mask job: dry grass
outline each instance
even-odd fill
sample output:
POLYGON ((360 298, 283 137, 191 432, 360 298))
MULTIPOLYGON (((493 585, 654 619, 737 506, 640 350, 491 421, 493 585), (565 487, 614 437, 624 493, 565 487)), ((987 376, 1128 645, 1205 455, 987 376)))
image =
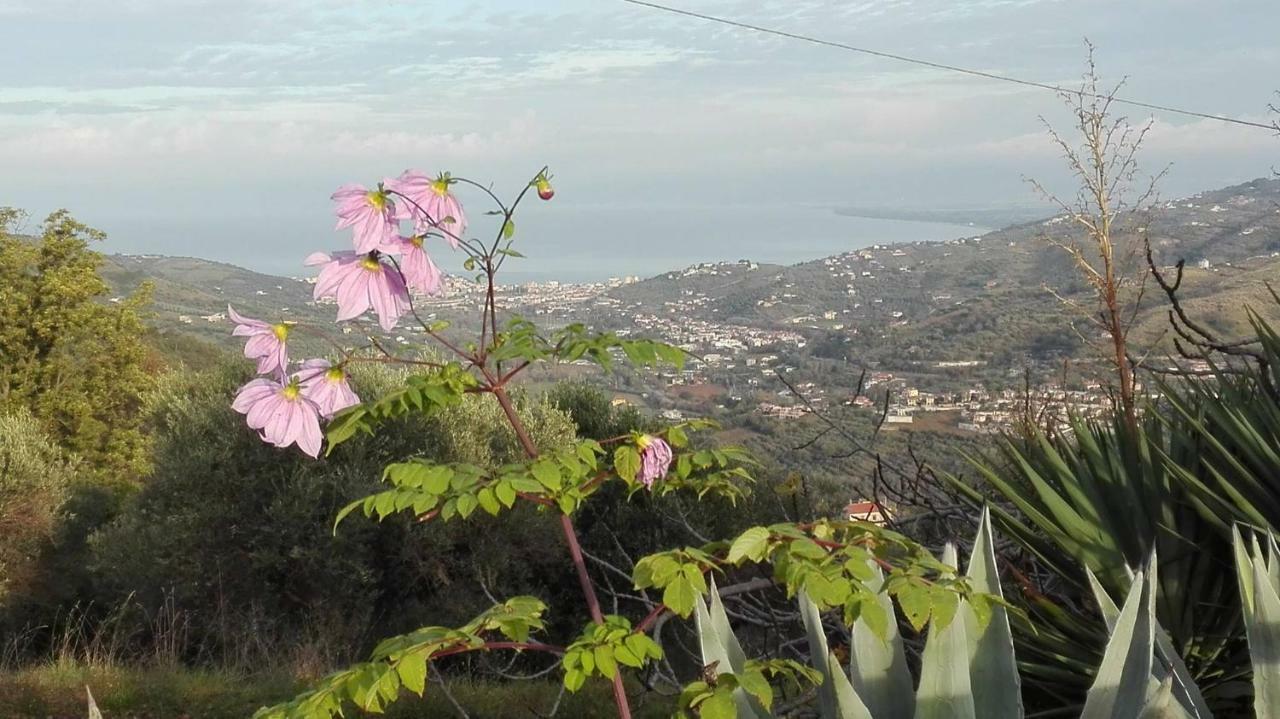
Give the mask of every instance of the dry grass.
MULTIPOLYGON (((105 719, 248 719, 257 708, 289 698, 306 686, 281 669, 250 674, 179 668, 144 668, 50 664, 0 674, 0 717, 7 719, 82 719, 86 716, 85 685, 90 687, 105 719)), ((548 715, 559 694, 559 686, 545 681, 499 683, 457 680, 450 683, 450 693, 473 719, 531 719, 548 715)), ((407 694, 383 716, 389 719, 455 719, 462 716, 433 682, 422 699, 407 694)), ((607 686, 598 682, 562 699, 557 716, 573 719, 614 716, 607 686)), ((636 716, 647 719, 670 716, 671 706, 663 698, 650 694, 632 701, 636 716)), ((349 711, 350 718, 367 715, 349 711)))

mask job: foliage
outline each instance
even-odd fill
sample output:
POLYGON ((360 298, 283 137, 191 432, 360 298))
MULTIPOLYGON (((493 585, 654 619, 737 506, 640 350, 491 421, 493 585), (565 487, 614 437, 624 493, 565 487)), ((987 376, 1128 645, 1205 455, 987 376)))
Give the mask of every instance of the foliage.
POLYGON ((13 595, 27 596, 39 590, 39 585, 50 578, 43 576, 40 558, 55 539, 57 520, 79 468, 79 462, 69 458, 49 440, 33 417, 23 409, 0 415, 0 538, 0 607, 10 603, 13 595))
POLYGON ((84 469, 105 480, 132 484, 144 473, 146 461, 144 438, 138 427, 138 405, 148 380, 143 368, 145 358, 143 314, 148 302, 148 286, 114 303, 106 302, 107 286, 98 273, 103 258, 88 245, 103 238, 103 234, 72 219, 64 210, 53 213, 44 221, 39 239, 16 235, 19 213, 0 209, 0 408, 26 408, 37 418, 54 442, 85 460, 84 469))
MULTIPOLYGON (((894 574, 885 579, 878 564, 866 556, 857 560, 863 569, 857 576, 858 593, 866 593, 865 606, 877 606, 876 613, 842 614, 841 624, 852 637, 849 674, 839 667, 839 659, 830 651, 821 617, 823 602, 813 600, 805 589, 798 593, 799 608, 807 633, 812 673, 817 676, 820 716, 826 719, 867 719, 889 717, 976 717, 1010 719, 1023 716, 1008 612, 1003 608, 989 517, 983 513, 966 576, 975 590, 964 597, 948 591, 946 601, 933 588, 894 588, 894 574), (917 605, 932 605, 934 612, 921 660, 919 690, 913 695, 891 595, 909 618, 917 605)), ((689 685, 681 696, 682 716, 769 718, 774 692, 767 680, 746 656, 733 633, 726 612, 713 587, 709 607, 699 599, 696 606, 703 662, 713 668, 704 678, 689 685)), ((940 562, 954 572, 958 564, 954 547, 947 545, 940 562)), ((755 548, 762 543, 758 536, 738 541, 755 548)))
POLYGON ((577 432, 580 437, 599 441, 635 432, 655 429, 653 420, 644 417, 638 409, 629 404, 618 406, 612 405, 609 396, 596 386, 586 382, 575 381, 559 383, 548 392, 547 398, 552 405, 569 414, 577 428, 577 432))
MULTIPOLYGON (((144 607, 156 608, 168 600, 191 617, 189 651, 206 660, 239 663, 238 648, 250 626, 264 645, 273 637, 281 652, 292 642, 318 640, 338 649, 359 644, 374 627, 399 631, 431 605, 442 619, 463 619, 481 593, 458 587, 472 576, 502 573, 514 589, 542 592, 558 584, 558 571, 534 549, 555 540, 532 517, 520 512, 478 533, 418 525, 408 517, 379 526, 348 527, 335 536, 332 519, 340 507, 377 489, 376 479, 385 465, 419 455, 494 467, 514 457, 510 427, 478 398, 469 398, 430 420, 401 419, 387 424, 379 443, 363 437, 346 442, 319 464, 274 451, 240 428, 237 415, 226 406, 225 397, 244 377, 239 367, 223 366, 213 372, 167 375, 148 398, 148 426, 153 437, 155 469, 146 486, 126 504, 120 517, 93 537, 92 563, 96 573, 94 600, 111 607, 131 593, 144 607), (532 549, 517 560, 507 556, 512 545, 532 549)), ((520 408, 532 434, 547 447, 573 436, 567 417, 541 402, 520 408)), ((368 365, 355 374, 356 386, 374 394, 396 386, 407 374, 401 370, 368 365)))
MULTIPOLYGON (((246 719, 257 707, 296 692, 301 683, 290 667, 261 665, 250 671, 132 666, 84 666, 51 664, 0 674, 0 715, 10 719, 41 719, 84 716, 86 686, 91 686, 105 719, 193 717, 197 719, 246 719)), ((517 683, 463 679, 450 682, 450 694, 474 716, 486 719, 528 719, 531 710, 545 712, 555 706, 562 690, 558 683, 534 680, 517 683)), ((605 687, 591 687, 559 699, 560 717, 600 717, 610 701, 605 687)), ((457 712, 443 693, 430 691, 421 702, 390 707, 384 715, 388 719, 416 719, 455 716, 457 712)), ((636 716, 646 719, 667 719, 671 710, 664 702, 655 701, 637 709, 636 716)))
MULTIPOLYGON (((353 227, 355 252, 317 253, 308 261, 321 265, 316 298, 333 297, 342 321, 373 310, 384 331, 411 316, 445 356, 424 358, 392 353, 374 336, 361 348, 334 343, 340 354, 333 361, 309 360, 302 367, 322 367, 324 374, 289 373, 286 344, 295 327, 232 315, 261 376, 240 389, 233 406, 267 442, 317 456, 320 419, 326 419, 330 461, 356 438, 367 436, 380 445, 397 423, 439 419, 476 397, 491 400, 507 421, 523 456, 500 463, 452 461, 428 454, 386 463, 382 475, 388 487, 347 504, 336 516, 339 522, 355 511, 380 521, 413 517, 432 526, 527 511, 556 516, 592 624, 567 646, 529 642, 528 632, 548 628, 543 601, 524 596, 501 604, 455 630, 433 625, 381 643, 369 661, 335 673, 288 703, 260 710, 259 717, 330 718, 348 703, 378 712, 397 699, 403 687, 422 695, 427 663, 445 656, 487 650, 531 650, 561 655, 565 686, 578 691, 595 675, 611 682, 619 716, 631 716, 622 668, 637 669, 663 654, 645 632, 660 614, 690 615, 697 594, 707 588, 706 574, 738 565, 769 562, 790 596, 803 589, 824 606, 842 606, 851 617, 879 608, 859 580, 871 558, 890 569, 886 590, 914 609, 908 615, 917 626, 950 621, 968 585, 906 538, 878 528, 844 522, 760 527, 748 545, 717 542, 650 555, 635 564, 634 589, 661 591, 663 599, 641 623, 603 612, 573 518, 597 498, 686 496, 701 501, 716 498, 735 504, 749 496, 752 461, 744 449, 693 442, 690 434, 711 425, 697 420, 658 429, 540 445, 509 391, 509 383, 532 364, 554 362, 591 362, 609 372, 619 360, 641 367, 682 367, 686 353, 677 347, 572 324, 546 333, 520 316, 499 323, 495 275, 505 261, 523 256, 514 249, 514 211, 532 187, 544 201, 554 195, 544 169, 508 205, 486 186, 445 173, 432 179, 411 170, 372 189, 348 184, 334 194, 340 228, 353 227), (478 338, 463 343, 442 334, 448 326, 422 322, 407 287, 430 293, 440 289, 439 276, 424 249, 426 239, 437 235, 467 256, 464 264, 486 287, 478 338), (462 207, 449 189, 457 183, 479 189, 493 202, 498 229, 490 241, 466 237, 462 207), (358 397, 346 386, 347 368, 365 362, 404 364, 415 368, 399 387, 358 397), (406 239, 398 233, 403 220, 412 220, 415 235, 406 239)), ((596 415, 588 432, 603 431, 606 418, 596 415)), ((626 572, 593 556, 615 574, 626 572)))
MULTIPOLYGON (((996 510, 996 523, 1040 565, 1075 584, 1074 594, 1083 594, 1085 582, 1074 566, 1084 566, 1107 593, 1118 597, 1129 587, 1130 571, 1154 550, 1162 557, 1155 610, 1177 653, 1186 659, 1191 676, 1202 686, 1209 706, 1220 712, 1234 711, 1239 697, 1250 691, 1240 671, 1246 651, 1237 587, 1220 570, 1232 562, 1231 527, 1237 521, 1275 529, 1280 518, 1280 498, 1275 494, 1273 478, 1280 469, 1280 402, 1273 393, 1280 345, 1274 330, 1253 313, 1259 362, 1217 367, 1212 376, 1157 383, 1159 395, 1147 409, 1140 425, 1132 430, 1120 417, 1098 422, 1073 419, 1068 431, 1051 436, 1037 429, 1022 440, 1011 438, 1001 442, 1002 464, 974 462, 984 482, 1012 504, 1017 513, 996 510)), ((1065 703, 1084 691, 1081 679, 1097 662, 1104 634, 1095 621, 1068 610, 1068 604, 1033 595, 1029 602, 1037 632, 1024 631, 1021 638, 1031 677, 1065 703)), ((983 500, 983 493, 950 476, 950 483, 976 503, 983 500)))
POLYGON ((516 597, 491 608, 457 629, 433 626, 421 628, 409 634, 383 640, 373 652, 369 661, 332 674, 290 702, 257 712, 254 719, 282 719, 293 716, 330 717, 343 715, 342 706, 347 700, 364 710, 380 713, 398 698, 402 687, 420 696, 425 692, 429 662, 442 656, 486 649, 525 649, 535 647, 528 640, 530 631, 543 628, 542 616, 546 605, 533 597, 516 597), (508 641, 499 643, 486 641, 492 636, 500 636, 508 641))
MULTIPOLYGON (((931 625, 922 654, 919 687, 913 698, 897 633, 874 632, 871 641, 858 641, 858 622, 843 624, 854 637, 848 676, 829 648, 818 605, 801 592, 798 602, 808 635, 812 672, 818 680, 819 715, 824 719, 882 719, 886 717, 968 717, 988 719, 1019 719, 1023 713, 1009 614, 997 604, 996 614, 983 616, 971 603, 972 596, 961 600, 957 617, 931 625)), ((1083 706, 1081 719, 1177 719, 1212 716, 1210 709, 1155 616, 1159 575, 1156 551, 1132 574, 1122 607, 1118 607, 1096 581, 1093 595, 1107 622, 1108 640, 1083 706)), ((748 660, 732 631, 728 617, 713 586, 709 606, 697 600, 698 627, 705 675, 687 686, 680 699, 681 716, 711 719, 738 717, 769 717, 775 691, 754 662, 748 660)), ((1237 528, 1233 530, 1233 557, 1242 596, 1254 676, 1256 717, 1275 717, 1280 682, 1273 659, 1280 639, 1280 550, 1269 534, 1265 552, 1255 535, 1250 551, 1237 528)), ((991 521, 984 510, 967 573, 981 591, 991 591, 998 603, 1000 594, 991 521)), ((955 549, 949 544, 941 557, 944 563, 957 561, 955 549)))

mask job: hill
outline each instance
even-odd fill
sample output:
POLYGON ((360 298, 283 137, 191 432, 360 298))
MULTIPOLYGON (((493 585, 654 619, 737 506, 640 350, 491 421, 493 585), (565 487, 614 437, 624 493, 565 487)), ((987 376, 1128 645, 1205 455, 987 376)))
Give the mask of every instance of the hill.
MULTIPOLYGON (((564 285, 544 282, 505 288, 500 301, 513 312, 539 316, 546 325, 582 320, 599 327, 636 331, 695 322, 715 336, 733 337, 748 328, 801 334, 806 348, 793 359, 853 361, 865 366, 904 371, 942 362, 978 362, 1000 371, 1038 361, 1047 367, 1079 353, 1080 341, 1070 329, 1069 316, 1045 287, 1070 295, 1082 290, 1066 256, 1043 239, 1070 226, 1059 216, 947 241, 880 245, 788 266, 741 262, 698 265, 629 284, 564 285), (659 322, 637 324, 643 316, 659 322)), ((1188 260, 1184 292, 1188 306, 1218 328, 1243 329, 1243 304, 1275 311, 1265 300, 1265 281, 1280 276, 1280 180, 1261 179, 1164 203, 1150 217, 1148 232, 1160 264, 1188 260)), ((155 283, 155 323, 161 332, 189 335, 231 346, 224 314, 228 301, 247 314, 268 317, 284 316, 329 327, 333 308, 313 303, 308 281, 267 275, 230 265, 193 258, 154 256, 111 256, 103 273, 121 294, 145 279, 155 283)), ((447 298, 420 298, 418 307, 432 318, 460 320, 479 299, 475 285, 453 277, 447 298)), ((1155 341, 1164 331, 1164 297, 1150 295, 1136 330, 1141 341, 1155 341)), ((402 326, 394 339, 410 342, 420 333, 402 326)))
MULTIPOLYGON (((1050 358, 1070 355, 1079 344, 1059 303, 1045 288, 1051 287, 1070 297, 1083 290, 1066 254, 1044 240, 1069 225, 1059 216, 975 236, 947 241, 880 245, 791 266, 707 265, 670 273, 611 291, 627 312, 649 312, 759 327, 792 327, 814 337, 816 353, 900 366, 904 363, 978 359, 1003 364, 1022 354, 1050 358)), ((1147 226, 1158 262, 1166 266, 1184 258, 1190 266, 1184 284, 1188 304, 1217 326, 1240 326, 1244 303, 1264 307, 1265 280, 1280 277, 1280 180, 1262 179, 1161 204, 1147 226)), ((1139 321, 1139 336, 1150 341, 1163 330, 1164 298, 1156 290, 1139 321)))

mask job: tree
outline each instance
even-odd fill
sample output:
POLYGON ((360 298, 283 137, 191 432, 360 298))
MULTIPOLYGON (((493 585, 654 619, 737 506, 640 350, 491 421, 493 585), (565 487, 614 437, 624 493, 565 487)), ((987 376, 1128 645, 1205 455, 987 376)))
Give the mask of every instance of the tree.
POLYGON ((1114 400, 1130 427, 1136 427, 1135 376, 1128 345, 1128 334, 1142 301, 1147 275, 1141 251, 1145 245, 1145 216, 1155 199, 1155 184, 1163 172, 1141 183, 1137 155, 1151 122, 1135 127, 1124 117, 1115 115, 1112 107, 1123 82, 1104 92, 1096 69, 1093 46, 1088 44, 1087 68, 1079 89, 1062 93, 1062 99, 1075 118, 1073 128, 1078 134, 1078 145, 1045 124, 1080 186, 1075 197, 1064 201, 1033 179, 1036 190, 1059 207, 1067 219, 1067 232, 1045 238, 1066 253, 1088 287, 1089 299, 1083 301, 1052 288, 1053 295, 1100 331, 1100 336, 1076 331, 1082 341, 1104 357, 1114 373, 1114 400))
POLYGON ((17 210, 0 209, 0 409, 24 408, 32 414, 55 443, 84 460, 84 465, 96 478, 132 482, 146 470, 144 438, 139 429, 139 399, 148 380, 142 365, 145 357, 143 311, 149 301, 150 287, 144 285, 128 298, 107 302, 108 286, 99 274, 102 256, 90 249, 90 243, 104 239, 104 234, 74 220, 66 211, 56 211, 44 221, 39 238, 16 234, 25 215, 17 210))
POLYGON ((54 538, 57 515, 67 496, 68 488, 76 467, 65 459, 62 452, 45 437, 35 421, 26 411, 18 410, 10 413, 0 413, 0 539, 0 606, 8 606, 32 593, 46 578, 40 568, 40 557, 54 538))

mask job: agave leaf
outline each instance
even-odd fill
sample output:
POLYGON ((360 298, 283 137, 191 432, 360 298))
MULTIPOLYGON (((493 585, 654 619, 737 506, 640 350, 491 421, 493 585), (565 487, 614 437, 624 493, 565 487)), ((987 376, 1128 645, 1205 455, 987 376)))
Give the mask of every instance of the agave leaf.
MULTIPOLYGON (((703 664, 708 665, 717 664, 721 671, 728 671, 736 674, 741 672, 745 659, 736 668, 733 663, 735 657, 742 657, 743 653, 736 637, 731 630, 722 605, 717 599, 712 599, 711 613, 700 597, 695 599, 695 625, 698 635, 703 664)), ((739 688, 732 693, 739 719, 767 719, 772 716, 761 707, 743 689, 739 688)), ((713 585, 711 589, 712 596, 718 598, 718 592, 713 585)))
POLYGON ((103 719, 103 716, 96 704, 96 703, 89 687, 86 685, 87 704, 88 714, 88 719, 103 719))
POLYGON ((877 593, 877 601, 890 619, 884 639, 879 636, 861 618, 856 621, 851 632, 850 670, 849 677, 852 688, 870 710, 875 719, 911 719, 915 711, 914 688, 897 623, 893 601, 887 593, 882 592, 883 578, 881 570, 874 562, 867 561, 875 577, 867 582, 867 589, 877 593))
POLYGON ((1249 556, 1238 528, 1233 528, 1233 537, 1246 631, 1252 663, 1256 719, 1280 719, 1280 597, 1270 580, 1264 556, 1249 556))
MULTIPOLYGON (((921 660, 920 684, 917 692, 915 719, 976 719, 973 691, 970 679, 969 648, 964 621, 952 621, 940 629, 936 623, 930 626, 921 660)), ((954 545, 948 544, 943 553, 942 562, 951 566, 958 564, 954 545)))
MULTIPOLYGON (((1015 719, 1023 716, 1020 680, 1015 658, 1013 639, 1006 608, 996 605, 986 626, 979 628, 976 616, 967 601, 962 603, 960 614, 965 626, 974 709, 978 716, 991 719, 1015 719)), ((1003 598, 994 551, 994 544, 989 511, 984 507, 966 572, 974 591, 1003 598)))
MULTIPOLYGON (((837 719, 874 719, 873 715, 853 689, 849 679, 842 671, 834 671, 829 676, 834 689, 837 705, 840 712, 837 719)), ((828 664, 833 667, 839 666, 837 657, 833 654, 828 654, 828 664)))
POLYGON ((798 592, 798 602, 803 623, 806 630, 812 665, 823 676, 823 682, 817 689, 822 718, 837 717, 837 702, 832 674, 836 673, 830 660, 831 656, 822 623, 819 609, 803 589, 798 592))
POLYGON ((1094 681, 1088 693, 1081 719, 1125 719, 1139 715, 1145 705, 1151 678, 1155 628, 1154 621, 1155 579, 1156 566, 1154 552, 1145 572, 1136 573, 1094 681))
POLYGON ((1280 592, 1280 547, 1278 547, 1272 532, 1268 529, 1267 554, 1267 572, 1269 580, 1273 588, 1280 592))
MULTIPOLYGON (((1166 682, 1170 683, 1172 693, 1178 703, 1189 715, 1207 719, 1213 715, 1185 663, 1174 647, 1167 633, 1156 621, 1155 647, 1156 657, 1160 660, 1152 664, 1152 689, 1166 682), (1172 668, 1171 673, 1166 667, 1172 668)), ((1092 572, 1086 568, 1086 575, 1096 601, 1109 632, 1114 630, 1120 611, 1092 572)))
MULTIPOLYGON (((1155 686, 1138 719, 1185 719, 1192 716, 1174 699, 1173 676, 1169 675, 1160 683, 1155 686)), ((1206 718, 1211 715, 1204 715, 1206 718)))
POLYGON ((811 661, 814 667, 823 676, 823 683, 817 688, 821 719, 872 719, 872 714, 857 695, 834 655, 830 652, 822 624, 820 610, 802 589, 798 594, 798 602, 808 639, 811 661))
POLYGON ((723 644, 728 663, 734 673, 741 673, 746 665, 747 657, 731 627, 714 578, 710 578, 710 588, 709 617, 711 625, 723 644))

